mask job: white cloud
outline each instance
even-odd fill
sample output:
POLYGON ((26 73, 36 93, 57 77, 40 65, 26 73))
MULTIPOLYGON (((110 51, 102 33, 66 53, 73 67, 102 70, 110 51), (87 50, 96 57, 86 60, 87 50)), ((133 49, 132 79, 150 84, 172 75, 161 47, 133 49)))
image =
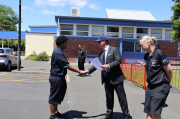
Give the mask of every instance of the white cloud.
POLYGON ((101 7, 96 6, 98 5, 93 4, 89 4, 89 8, 92 9, 97 10, 103 8, 101 7))
POLYGON ((35 4, 34 2, 35 6, 58 6, 63 7, 67 4, 74 5, 79 7, 83 7, 86 6, 89 0, 35 0, 35 4))
POLYGON ((45 15, 53 15, 51 14, 56 15, 59 13, 56 12, 45 9, 42 11, 39 12, 45 15))
POLYGON ((87 5, 88 1, 89 0, 67 0, 70 5, 74 5, 79 7, 83 7, 87 5))
POLYGON ((34 11, 34 8, 29 6, 22 6, 22 10, 34 11))

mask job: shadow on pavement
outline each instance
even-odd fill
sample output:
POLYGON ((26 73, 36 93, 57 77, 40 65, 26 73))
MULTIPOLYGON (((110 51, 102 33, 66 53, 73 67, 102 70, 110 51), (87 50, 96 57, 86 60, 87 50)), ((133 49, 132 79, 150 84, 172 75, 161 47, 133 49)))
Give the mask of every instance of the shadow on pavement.
MULTIPOLYGON (((97 117, 102 118, 103 115, 104 117, 105 113, 103 114, 88 116, 83 116, 83 115, 88 113, 84 111, 71 110, 67 112, 66 113, 66 117, 63 119, 71 119, 78 118, 82 119, 89 118, 99 118, 97 117)), ((113 119, 124 119, 124 117, 122 113, 118 112, 114 112, 113 115, 113 119)), ((61 119, 60 117, 59 119, 61 119)))
POLYGON ((87 118, 94 118, 105 115, 104 114, 89 116, 83 116, 83 114, 87 114, 87 112, 83 111, 71 110, 67 112, 66 113, 66 117, 63 119, 67 119, 80 118, 84 118, 82 119, 87 118))
POLYGON ((77 75, 75 76, 84 77, 91 77, 91 75, 79 76, 81 75, 77 75))
MULTIPOLYGON (((0 68, 0 72, 9 72, 11 71, 6 71, 6 69, 4 68, 0 68)), ((17 70, 17 67, 15 66, 13 66, 11 70, 17 70)), ((25 68, 21 66, 20 68, 25 68)))

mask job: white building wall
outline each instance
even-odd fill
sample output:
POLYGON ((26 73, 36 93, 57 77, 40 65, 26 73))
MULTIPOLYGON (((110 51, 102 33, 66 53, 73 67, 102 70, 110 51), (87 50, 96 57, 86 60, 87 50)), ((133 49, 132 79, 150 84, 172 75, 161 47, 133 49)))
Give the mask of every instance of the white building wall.
POLYGON ((51 56, 53 51, 53 44, 54 36, 56 36, 56 34, 50 34, 34 33, 26 33, 26 38, 25 51, 25 55, 26 57, 33 53, 34 50, 37 54, 38 54, 44 51, 46 52, 48 56, 51 56))

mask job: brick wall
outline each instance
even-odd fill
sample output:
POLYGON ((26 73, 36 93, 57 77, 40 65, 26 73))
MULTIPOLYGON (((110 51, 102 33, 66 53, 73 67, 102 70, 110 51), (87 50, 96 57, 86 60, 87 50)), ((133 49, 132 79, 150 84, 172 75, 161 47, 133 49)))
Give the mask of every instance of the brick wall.
POLYGON ((178 47, 178 43, 164 42, 159 42, 160 46, 160 50, 162 50, 165 54, 167 57, 177 57, 178 47))
MULTIPOLYGON (((78 47, 79 49, 78 45, 81 44, 82 44, 84 49, 87 50, 87 54, 98 54, 103 50, 98 47, 98 43, 95 42, 96 39, 83 39, 69 38, 68 41, 68 45, 66 49, 64 51, 70 63, 75 63, 78 58, 78 49, 79 51, 78 47)), ((112 46, 119 48, 119 41, 117 40, 110 40, 109 43, 112 46)), ((55 42, 56 38, 54 38, 54 42, 53 46, 54 48, 56 47, 56 43, 55 42)))

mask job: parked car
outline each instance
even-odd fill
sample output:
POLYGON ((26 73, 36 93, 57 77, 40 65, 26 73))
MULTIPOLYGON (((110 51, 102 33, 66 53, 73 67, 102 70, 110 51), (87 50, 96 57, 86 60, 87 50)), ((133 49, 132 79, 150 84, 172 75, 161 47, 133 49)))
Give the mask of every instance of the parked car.
POLYGON ((18 63, 17 65, 18 60, 17 62, 18 58, 18 57, 14 55, 13 54, 13 49, 9 48, 0 48, 0 68, 6 69, 7 71, 11 71, 12 67, 17 67, 18 63))

